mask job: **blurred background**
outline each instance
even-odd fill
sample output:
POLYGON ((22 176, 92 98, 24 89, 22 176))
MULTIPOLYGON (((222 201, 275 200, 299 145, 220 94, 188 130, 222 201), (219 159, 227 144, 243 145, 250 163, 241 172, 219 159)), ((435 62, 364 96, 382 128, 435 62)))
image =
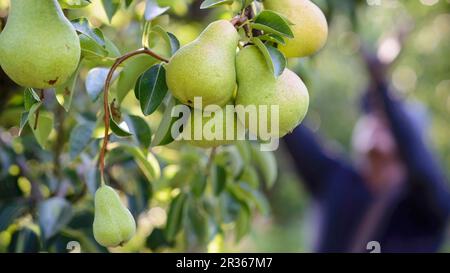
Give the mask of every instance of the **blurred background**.
MULTIPOLYGON (((289 60, 289 66, 305 81, 311 96, 310 108, 306 121, 308 127, 325 138, 327 147, 351 158, 351 143, 353 128, 360 114, 360 99, 369 81, 360 51, 361 46, 365 46, 382 60, 395 60, 387 72, 390 87, 401 97, 411 102, 418 101, 427 107, 428 115, 426 134, 431 138, 431 145, 440 166, 446 173, 446 178, 450 176, 450 0, 417 0, 411 1, 389 0, 343 0, 337 1, 315 0, 327 16, 329 27, 329 36, 327 44, 321 52, 310 58, 289 60), (409 30, 402 43, 396 37, 399 26, 409 30)), ((276 154, 279 164, 279 177, 273 189, 267 193, 271 213, 267 215, 257 214, 254 218, 250 233, 238 243, 231 239, 216 238, 207 246, 210 251, 217 250, 231 252, 312 252, 314 207, 310 196, 296 172, 286 148, 282 147, 276 154)), ((17 166, 8 162, 7 158, 13 155, 28 161, 32 172, 46 171, 53 163, 50 154, 39 149, 32 137, 23 136, 21 140, 10 139, 17 133, 23 99, 21 90, 13 86, 2 73, 0 77, 0 134, 5 142, 12 143, 8 149, 0 150, 0 161, 2 165, 0 180, 0 201, 31 191, 32 186, 26 178, 17 177, 17 166)), ((112 40, 122 53, 130 51, 140 47, 142 26, 140 20, 144 12, 144 1, 136 1, 126 10, 119 11, 109 23, 100 1, 95 0, 86 8, 68 11, 68 18, 86 16, 94 26, 101 28, 105 36, 112 40)), ((183 45, 195 39, 208 23, 219 18, 232 18, 232 9, 226 7, 210 10, 199 10, 200 0, 160 0, 160 6, 170 6, 170 21, 166 28, 175 34, 183 45)), ((10 209, 0 211, 0 251, 7 251, 12 240, 17 240, 13 233, 26 225, 32 230, 37 230, 35 226, 26 224, 31 218, 25 215, 13 224, 2 219, 20 212, 10 209)), ((71 112, 75 117, 65 121, 66 126, 72 126, 78 118, 93 119, 98 105, 89 101, 83 84, 78 84, 71 112)), ((143 226, 157 226, 164 222, 165 211, 155 205, 142 220, 143 226)), ((72 230, 60 235, 66 238, 78 238, 76 232, 89 228, 89 217, 80 213, 76 221, 71 220, 72 230)), ((0 19, 4 19, 7 15, 9 1, 0 0, 0 19)), ((44 195, 51 192, 53 180, 48 178, 45 186, 40 186, 44 195)), ((140 243, 134 242, 126 250, 141 251, 140 243)), ((72 169, 66 172, 66 176, 75 175, 80 170, 68 164, 72 169)), ((64 251, 65 244, 54 246, 47 251, 64 251)), ((450 252, 450 238, 440 251, 450 252)), ((23 235, 33 244, 33 232, 23 235)), ((170 157, 175 149, 168 148, 164 157, 170 157)), ((160 191, 157 200, 164 200, 165 191, 160 191)), ((81 71, 81 83, 87 75, 87 71, 81 71)), ((82 159, 82 164, 89 166, 89 159, 82 159)), ((148 234, 152 227, 148 227, 142 234, 148 234)), ((73 186, 74 196, 78 186, 73 186)), ((188 251, 203 251, 195 248, 188 251)), ((163 16, 160 21, 169 19, 163 16)))

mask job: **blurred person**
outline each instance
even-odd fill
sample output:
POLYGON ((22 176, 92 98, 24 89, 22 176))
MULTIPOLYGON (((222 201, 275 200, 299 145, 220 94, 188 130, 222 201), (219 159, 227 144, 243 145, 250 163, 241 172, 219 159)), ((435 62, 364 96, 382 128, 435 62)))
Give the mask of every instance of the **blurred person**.
POLYGON ((450 211, 450 197, 443 173, 426 143, 424 131, 426 131, 426 120, 418 107, 411 107, 392 96, 384 77, 381 66, 370 63, 368 67, 372 80, 364 101, 365 114, 361 117, 354 129, 352 143, 355 161, 351 163, 322 147, 318 138, 305 125, 301 125, 291 134, 285 137, 285 142, 294 160, 294 165, 319 208, 319 222, 317 228, 317 240, 314 247, 316 252, 367 252, 368 242, 375 241, 380 244, 381 252, 433 252, 438 251, 445 238, 445 233, 450 211))

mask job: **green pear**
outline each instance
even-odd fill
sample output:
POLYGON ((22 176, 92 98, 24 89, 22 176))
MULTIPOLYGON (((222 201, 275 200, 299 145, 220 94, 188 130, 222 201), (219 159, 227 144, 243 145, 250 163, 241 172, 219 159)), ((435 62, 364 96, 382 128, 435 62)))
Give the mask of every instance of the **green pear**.
POLYGON ((210 24, 200 35, 197 39, 180 49, 170 60, 166 68, 166 78, 167 84, 173 95, 182 103, 193 107, 194 97, 202 97, 204 107, 212 104, 223 106, 232 98, 236 85, 236 73, 235 68, 236 50, 240 37, 234 26, 229 22, 225 20, 220 20, 210 24))
POLYGON ((95 192, 95 214, 93 226, 94 237, 98 243, 106 247, 115 247, 123 244, 131 239, 135 233, 136 229, 136 223, 130 211, 122 204, 119 196, 113 188, 103 185, 95 192))
MULTIPOLYGON (((255 106, 259 110, 261 106, 266 106, 268 110, 265 116, 267 124, 264 124, 268 131, 270 137, 282 137, 292 131, 305 118, 309 103, 309 97, 307 89, 305 85, 299 77, 293 72, 287 69, 277 78, 272 73, 266 63, 263 55, 256 46, 251 45, 246 47, 239 52, 237 56, 237 68, 238 90, 236 100, 236 105, 246 106, 255 106), (279 112, 278 127, 279 131, 272 132, 272 123, 271 106, 278 106, 279 112)), ((239 119, 242 121, 252 134, 261 137, 260 122, 261 117, 257 114, 258 120, 252 123, 258 126, 249 126, 249 116, 238 115, 239 119)))
POLYGON ((227 111, 225 106, 224 107, 215 111, 206 111, 198 109, 192 109, 188 120, 181 136, 191 145, 202 148, 211 148, 220 146, 233 144, 240 140, 244 140, 246 130, 238 119, 233 107, 227 111))
POLYGON ((284 53, 286 57, 302 57, 314 54, 324 46, 326 42, 328 34, 328 28, 326 18, 318 6, 309 0, 264 0, 264 6, 265 8, 279 13, 287 17, 293 24, 292 28, 294 36, 294 38, 286 41, 286 45, 281 45, 280 50, 284 53))
POLYGON ((56 0, 41 0, 37 1, 23 0, 11 0, 11 8, 7 23, 3 31, 0 35, 0 64, 8 76, 19 85, 41 89, 55 87, 65 83, 77 68, 81 53, 79 39, 75 30, 71 24, 63 14, 61 8, 56 0))

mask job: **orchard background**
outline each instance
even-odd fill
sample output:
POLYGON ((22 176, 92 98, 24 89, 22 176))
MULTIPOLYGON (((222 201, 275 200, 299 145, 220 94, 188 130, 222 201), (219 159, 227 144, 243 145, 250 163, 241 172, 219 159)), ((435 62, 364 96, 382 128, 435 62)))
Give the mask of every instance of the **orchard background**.
MULTIPOLYGON (((128 137, 126 146, 119 135, 112 138, 106 171, 109 183, 121 192, 138 224, 137 235, 123 247, 106 249, 96 243, 92 235, 93 195, 99 184, 97 158, 103 131, 99 97, 105 77, 115 58, 143 46, 143 31, 150 26, 162 26, 144 35, 150 49, 171 55, 163 31, 177 37, 181 46, 193 41, 209 23, 218 19, 233 19, 237 6, 221 6, 211 9, 199 9, 202 1, 188 0, 132 1, 108 0, 77 1, 61 0, 66 14, 88 37, 82 45, 83 62, 74 81, 65 90, 46 90, 42 112, 54 119, 49 131, 36 134, 27 125, 19 138, 21 116, 30 102, 30 91, 15 85, 0 71, 0 252, 67 252, 68 242, 79 242, 82 252, 212 251, 310 251, 309 237, 313 228, 307 210, 312 204, 289 162, 289 156, 282 147, 275 153, 278 169, 276 180, 264 170, 276 167, 274 163, 246 159, 244 149, 252 155, 252 148, 232 147, 220 149, 212 164, 209 151, 175 143, 151 148, 150 162, 139 149, 151 146, 150 135, 157 134, 165 107, 160 107, 152 115, 144 116, 133 93, 135 77, 155 64, 155 59, 143 56, 128 60, 111 88, 111 92, 121 103, 117 116, 126 121, 131 131, 145 132, 128 137), (251 188, 223 188, 233 179, 235 170, 249 167, 259 173, 251 188), (213 171, 206 181, 199 181, 197 174, 203 172, 211 164, 213 171), (146 10, 146 5, 157 5, 161 8, 156 15, 146 10), (202 194, 203 184, 208 183, 208 194, 202 194), (180 193, 189 195, 180 205, 180 193)), ((358 51, 364 44, 386 58, 400 50, 401 54, 389 71, 391 82, 398 94, 412 101, 417 100, 428 106, 430 119, 428 131, 443 168, 450 176, 450 80, 448 75, 450 52, 450 3, 445 0, 397 1, 315 0, 328 18, 329 36, 326 47, 313 57, 289 60, 288 67, 300 75, 307 85, 312 100, 306 122, 314 130, 333 140, 330 144, 334 149, 349 152, 352 129, 359 115, 359 100, 368 80, 358 51), (398 25, 411 29, 403 43, 394 42, 398 25)), ((4 27, 10 1, 0 0, 0 29, 4 27)), ((118 135, 127 133, 113 128, 118 135)))

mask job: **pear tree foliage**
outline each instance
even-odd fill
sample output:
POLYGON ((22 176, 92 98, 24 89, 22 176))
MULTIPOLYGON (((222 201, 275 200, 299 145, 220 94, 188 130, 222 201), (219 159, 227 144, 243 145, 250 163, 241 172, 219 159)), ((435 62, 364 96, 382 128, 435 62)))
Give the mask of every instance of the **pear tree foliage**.
MULTIPOLYGON (((260 91, 282 105, 284 92, 288 92, 286 81, 292 81, 299 94, 294 101, 306 107, 292 110, 297 116, 286 116, 282 136, 292 130, 303 118, 307 109, 306 88, 297 75, 287 69, 286 52, 283 47, 295 39, 296 25, 293 19, 276 10, 264 9, 262 1, 242 0, 205 0, 198 7, 205 12, 225 9, 231 17, 211 24, 213 34, 208 34, 208 27, 193 45, 183 47, 176 35, 169 30, 170 18, 174 11, 169 1, 100 0, 106 19, 102 28, 98 22, 89 22, 89 16, 71 17, 70 25, 78 40, 72 55, 80 59, 76 64, 66 58, 59 63, 69 62, 63 76, 50 79, 43 85, 18 80, 18 84, 26 86, 23 91, 24 110, 17 124, 19 137, 0 140, 0 162, 11 162, 3 168, 11 170, 2 192, 12 195, 15 202, 5 202, 0 198, 0 233, 5 232, 13 236, 7 248, 13 250, 66 252, 65 243, 77 240, 84 252, 105 252, 116 246, 121 251, 180 249, 206 248, 212 243, 231 236, 237 243, 251 231, 251 219, 258 214, 267 216, 270 212, 268 201, 263 192, 269 191, 277 179, 277 168, 274 153, 260 151, 256 141, 202 145, 175 141, 170 129, 176 120, 170 116, 172 108, 181 103, 190 106, 192 92, 209 86, 199 83, 179 85, 183 75, 200 66, 203 59, 202 36, 223 38, 224 55, 219 58, 224 64, 209 71, 206 66, 198 80, 207 82, 219 68, 230 78, 214 87, 227 89, 221 98, 210 91, 211 102, 224 106, 232 99, 236 81, 242 81, 241 93, 250 92, 252 81, 261 73, 270 79, 260 91), (157 57, 146 54, 135 54, 118 63, 127 54, 111 31, 115 18, 125 13, 134 13, 138 4, 141 10, 131 18, 141 25, 138 40, 143 51, 155 53, 157 57), (197 46, 196 53, 191 55, 194 66, 182 62, 182 53, 197 46), (102 153, 106 120, 110 127, 104 159, 102 153), (241 52, 242 66, 235 67, 233 62, 237 47, 241 52), (23 247, 18 245, 21 237, 29 239, 23 247), (85 97, 84 103, 79 104, 78 97, 85 97), (104 171, 100 176, 99 169, 103 162, 104 171), (36 164, 42 164, 42 168, 36 168, 36 164)), ((81 14, 95 2, 90 0, 55 0, 50 2, 64 11, 57 20, 62 20, 68 14, 81 14)), ((16 47, 27 49, 30 45, 17 43, 16 47)), ((236 98, 246 104, 249 97, 236 98)), ((59 37, 65 41, 73 38, 59 37)))

